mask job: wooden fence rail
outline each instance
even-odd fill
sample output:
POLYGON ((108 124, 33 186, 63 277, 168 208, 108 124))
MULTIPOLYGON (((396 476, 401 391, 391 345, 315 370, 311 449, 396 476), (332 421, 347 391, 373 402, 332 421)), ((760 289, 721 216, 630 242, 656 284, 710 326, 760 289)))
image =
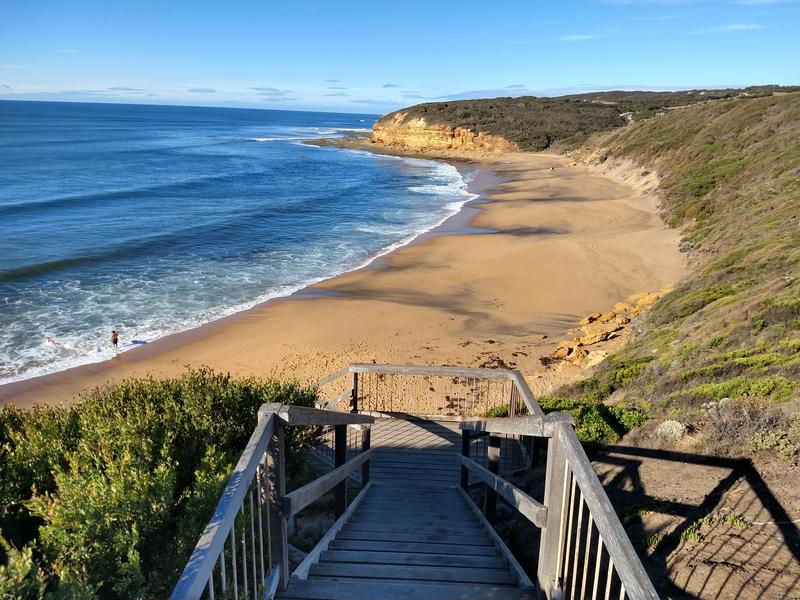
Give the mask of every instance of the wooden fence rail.
POLYGON ((289 579, 287 519, 332 489, 337 491, 337 518, 345 511, 346 493, 344 481, 351 472, 361 466, 368 475, 366 467, 371 456, 369 448, 369 425, 375 420, 370 416, 301 407, 266 404, 260 408, 256 427, 224 490, 213 515, 200 538, 171 596, 173 600, 199 599, 205 595, 212 600, 218 595, 225 598, 271 598, 278 589, 285 589, 289 579), (292 493, 286 494, 284 431, 288 426, 333 426, 340 441, 347 425, 361 425, 365 451, 349 461, 339 459, 345 454, 340 452, 335 469, 292 493))
MULTIPOLYGON (((464 422, 460 424, 465 441, 472 435, 525 434, 548 438, 548 447, 543 505, 491 470, 491 456, 488 470, 462 454, 462 488, 467 488, 466 470, 474 472, 487 487, 483 512, 491 522, 497 495, 542 530, 538 555, 537 582, 542 597, 551 600, 592 598, 646 600, 657 600, 658 596, 575 433, 571 416, 554 413, 543 418, 524 417, 464 422)), ((466 441, 461 448, 469 448, 466 441)))
MULTIPOLYGON (((172 595, 173 600, 205 597, 246 598, 268 597, 288 584, 287 518, 334 489, 336 522, 323 540, 332 540, 370 489, 369 466, 374 450, 369 447, 373 414, 428 419, 461 420, 462 440, 460 461, 451 468, 461 468, 461 493, 470 503, 470 510, 482 513, 470 496, 471 482, 485 487, 482 512, 490 531, 499 497, 541 530, 535 585, 511 556, 509 561, 522 587, 533 584, 546 600, 584 598, 655 600, 657 595, 575 433, 573 419, 565 414, 544 415, 519 371, 442 367, 355 364, 316 383, 325 409, 274 405, 262 405, 257 425, 172 595), (325 451, 333 455, 332 471, 294 491, 286 493, 284 434, 286 426, 317 426, 323 433, 325 451), (529 467, 539 447, 547 450, 544 495, 541 503, 504 478, 510 471, 502 468, 501 451, 518 442, 529 467), (345 482, 361 470, 362 491, 350 507, 346 506, 345 482)), ((323 550, 314 549, 294 574, 303 580, 323 550)))

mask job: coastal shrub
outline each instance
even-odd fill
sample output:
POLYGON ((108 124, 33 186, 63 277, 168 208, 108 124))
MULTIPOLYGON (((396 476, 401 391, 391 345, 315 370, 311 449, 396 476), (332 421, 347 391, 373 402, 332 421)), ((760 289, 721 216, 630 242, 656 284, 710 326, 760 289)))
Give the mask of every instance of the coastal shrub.
POLYGON ((679 392, 691 396, 717 401, 727 397, 731 398, 754 397, 780 401, 788 399, 791 395, 794 388, 794 382, 784 377, 777 375, 754 379, 744 377, 738 377, 719 382, 703 384, 689 389, 684 392, 679 392))
POLYGON ((624 435, 633 429, 639 427, 645 422, 646 418, 644 414, 637 410, 618 405, 614 406, 607 406, 601 403, 581 402, 573 399, 549 396, 543 396, 536 399, 545 413, 556 412, 568 413, 574 417, 576 424, 576 433, 581 442, 590 446, 616 443, 624 435))
MULTIPOLYGON (((7 406, 0 411, 2 506, 0 510, 0 529, 9 541, 0 558, 3 564, 25 565, 28 555, 32 562, 28 573, 44 572, 59 597, 141 598, 167 596, 215 505, 231 470, 255 426, 257 410, 265 402, 312 406, 316 398, 311 390, 271 380, 241 379, 200 369, 171 380, 135 379, 96 389, 72 407, 38 409, 27 413, 7 406)), ((287 431, 287 475, 290 480, 302 476, 303 453, 312 439, 308 430, 294 428, 287 431)))

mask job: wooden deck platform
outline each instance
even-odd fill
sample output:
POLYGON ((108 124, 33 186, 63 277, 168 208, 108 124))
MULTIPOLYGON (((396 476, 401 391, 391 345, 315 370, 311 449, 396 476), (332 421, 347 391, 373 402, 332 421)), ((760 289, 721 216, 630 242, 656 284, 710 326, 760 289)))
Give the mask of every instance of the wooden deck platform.
MULTIPOLYGON (((378 418, 373 425, 371 439, 370 484, 340 520, 340 527, 312 553, 312 564, 300 568, 302 580, 293 575, 286 591, 277 597, 286 599, 371 600, 419 599, 432 600, 494 598, 501 600, 533 599, 533 589, 523 587, 527 582, 518 575, 521 570, 495 533, 459 487, 460 477, 461 430, 457 421, 437 421, 420 419, 378 418)), ((506 467, 511 470, 525 466, 522 454, 514 440, 503 440, 501 450, 507 456, 506 467)), ((331 444, 321 444, 317 452, 332 460, 331 444)), ((475 458, 486 454, 476 447, 475 458)))
MULTIPOLYGON (((370 463, 370 478, 377 483, 389 483, 401 485, 455 486, 460 480, 461 432, 458 421, 442 421, 402 418, 377 418, 372 426, 371 443, 374 453, 370 463)), ((501 474, 525 468, 526 463, 517 443, 513 440, 501 438, 501 474)), ((486 443, 485 439, 473 440, 474 450, 470 456, 482 466, 486 466, 486 451, 478 445, 486 443)), ((332 439, 328 439, 316 449, 329 465, 333 465, 332 439)), ((354 445, 348 452, 348 458, 355 457, 360 450, 354 445)), ((359 481, 361 475, 355 472, 352 480, 359 481)))

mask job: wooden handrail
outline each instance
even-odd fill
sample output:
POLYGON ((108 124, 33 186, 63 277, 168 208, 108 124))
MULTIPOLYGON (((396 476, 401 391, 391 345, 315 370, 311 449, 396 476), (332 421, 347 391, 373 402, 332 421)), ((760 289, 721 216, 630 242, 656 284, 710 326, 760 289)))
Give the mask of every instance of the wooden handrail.
POLYGON ((553 437, 555 424, 561 423, 574 424, 574 420, 571 415, 560 413, 553 413, 545 417, 529 416, 508 418, 504 417, 465 421, 459 424, 460 429, 495 434, 503 434, 542 437, 548 438, 553 437))
POLYGON ((292 492, 285 495, 282 502, 284 514, 288 517, 295 514, 318 499, 348 477, 348 475, 371 458, 374 450, 370 449, 349 460, 343 465, 292 492))
POLYGON ((541 528, 544 524, 547 516, 547 508, 543 505, 515 486, 467 457, 459 456, 461 464, 472 472, 487 485, 508 502, 535 525, 541 528))
MULTIPOLYGON (((531 415, 543 417, 544 413, 536 402, 535 397, 520 371, 482 368, 416 365, 389 365, 366 363, 355 363, 319 380, 312 386, 316 389, 349 374, 375 374, 425 376, 436 377, 461 377, 488 380, 505 380, 512 381, 528 411, 531 415)), ((339 395, 340 400, 347 396, 348 392, 346 391, 339 395)))
POLYGON ((369 424, 374 423, 374 417, 335 410, 322 409, 290 405, 272 404, 263 404, 259 410, 259 415, 275 414, 288 425, 295 426, 369 424))
POLYGON ((207 584, 208 576, 197 576, 204 573, 212 573, 214 565, 222 549, 227 535, 233 526, 236 516, 254 477, 259 463, 271 440, 276 428, 276 418, 274 414, 266 413, 262 416, 259 410, 260 418, 221 496, 214 513, 201 536, 174 589, 171 598, 175 600, 200 598, 207 584))
POLYGON ((572 427, 565 423, 559 423, 556 427, 554 439, 561 445, 570 469, 590 511, 592 517, 628 597, 635 600, 655 600, 659 598, 601 484, 572 427))

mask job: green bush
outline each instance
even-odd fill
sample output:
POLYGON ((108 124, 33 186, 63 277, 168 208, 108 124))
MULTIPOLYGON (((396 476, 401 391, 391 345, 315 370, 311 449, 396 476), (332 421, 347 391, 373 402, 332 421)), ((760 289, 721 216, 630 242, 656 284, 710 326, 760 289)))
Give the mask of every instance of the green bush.
MULTIPOLYGON (((202 369, 171 380, 137 379, 93 390, 76 406, 23 412, 8 406, 0 410, 0 480, 3 484, 0 528, 22 554, 6 553, 5 562, 11 565, 11 557, 30 556, 55 582, 60 597, 140 598, 167 595, 215 506, 232 468, 253 430, 259 405, 266 402, 312 406, 316 395, 294 384, 231 377, 202 369)), ((309 431, 296 427, 287 432, 287 476, 296 476, 309 440, 309 431)))
POLYGON ((645 422, 646 418, 640 411, 618 405, 609 407, 601 403, 584 402, 572 399, 548 396, 543 396, 536 399, 545 413, 556 412, 568 413, 574 417, 576 424, 576 433, 581 442, 591 446, 616 443, 624 435, 633 429, 639 427, 645 422))
POLYGON ((770 376, 761 378, 753 379, 745 377, 739 377, 719 382, 703 384, 686 390, 687 395, 700 397, 705 399, 718 401, 725 397, 738 398, 751 396, 779 401, 787 400, 794 389, 794 382, 782 376, 770 376))

